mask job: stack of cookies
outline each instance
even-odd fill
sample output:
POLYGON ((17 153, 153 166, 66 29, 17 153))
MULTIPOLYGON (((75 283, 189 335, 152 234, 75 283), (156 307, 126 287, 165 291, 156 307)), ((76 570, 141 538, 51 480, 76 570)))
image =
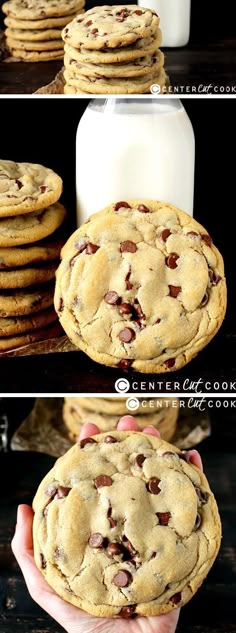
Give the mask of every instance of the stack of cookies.
POLYGON ((2 9, 7 16, 5 19, 6 29, 6 39, 8 47, 13 57, 16 57, 25 61, 46 61, 63 58, 63 43, 61 37, 61 29, 68 23, 79 13, 83 13, 84 0, 41 0, 9 0, 3 4, 2 9))
POLYGON ((1 159, 0 164, 0 353, 36 341, 54 337, 59 335, 61 331, 53 305, 55 282, 55 272, 58 266, 62 241, 59 228, 64 220, 66 213, 64 208, 58 201, 62 191, 62 180, 54 171, 37 164, 25 163, 18 163, 1 159))
POLYGON ((65 70, 64 75, 66 83, 63 91, 67 94, 85 93, 104 94, 132 94, 149 93, 152 85, 158 86, 156 92, 160 92, 166 85, 167 78, 164 68, 164 56, 159 47, 161 43, 161 32, 159 28, 159 18, 154 11, 134 5, 96 7, 86 12, 83 17, 78 16, 62 30, 62 37, 65 43, 65 56, 64 60, 65 70))
MULTIPOLYGON (((126 406, 127 401, 127 397, 109 398, 66 397, 64 401, 63 412, 63 420, 69 432, 69 436, 73 441, 77 441, 83 424, 88 423, 96 424, 101 432, 110 431, 114 431, 121 416, 133 414, 126 406)), ((179 404, 178 400, 173 398, 143 399, 139 398, 139 407, 132 411, 138 422, 140 431, 147 426, 152 425, 160 431, 162 438, 168 441, 174 436, 179 409, 179 404)))

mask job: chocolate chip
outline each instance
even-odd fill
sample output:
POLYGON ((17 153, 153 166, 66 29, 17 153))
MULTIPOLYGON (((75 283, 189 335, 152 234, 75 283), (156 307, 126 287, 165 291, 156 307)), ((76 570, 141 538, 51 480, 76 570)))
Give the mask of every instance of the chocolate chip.
POLYGON ((111 305, 114 305, 118 303, 119 299, 119 298, 118 294, 114 291, 109 291, 105 294, 104 298, 105 302, 111 305))
POLYGON ((158 324, 162 321, 160 320, 162 319, 158 318, 155 323, 158 324))
POLYGON ((136 299, 135 298, 134 305, 135 315, 138 319, 142 319, 146 317, 145 316, 142 309, 140 304, 138 300, 136 299))
POLYGON ((64 302, 62 297, 60 297, 59 305, 58 310, 60 312, 62 312, 64 308, 64 302))
POLYGON ((201 302, 200 307, 204 307, 208 304, 209 300, 209 294, 210 293, 206 292, 201 302))
POLYGON ((41 552, 40 554, 40 559, 41 567, 42 569, 46 569, 47 565, 47 563, 45 559, 43 554, 41 552))
POLYGON ((170 602, 175 605, 176 605, 177 603, 178 605, 181 600, 181 594, 180 592, 175 594, 170 598, 170 602))
POLYGON ((160 525, 165 526, 167 526, 171 517, 171 513, 169 512, 159 512, 158 511, 157 516, 159 520, 160 525))
POLYGON ((134 13, 138 15, 142 15, 144 13, 140 10, 136 10, 132 13, 134 13))
POLYGON ((96 253, 96 252, 99 248, 100 247, 91 243, 88 243, 86 247, 86 254, 92 254, 96 253))
POLYGON ((133 617, 135 617, 135 613, 136 605, 128 605, 130 606, 126 606, 122 607, 119 613, 120 616, 125 619, 129 619, 133 617))
POLYGON ((196 487, 196 492, 200 501, 203 505, 207 503, 209 498, 209 493, 207 492, 202 491, 201 489, 196 487))
POLYGON ((92 20, 90 20, 84 24, 86 25, 84 26, 88 26, 87 27, 91 25, 92 25, 93 21, 92 23, 92 20))
POLYGON ((15 181, 18 186, 19 191, 23 186, 23 184, 20 180, 16 179, 16 181, 15 181))
POLYGON ((201 516, 198 512, 197 514, 195 524, 195 529, 197 529, 201 526, 202 520, 201 516))
POLYGON ((129 539, 124 535, 123 539, 123 545, 126 550, 133 556, 135 556, 137 553, 129 539))
POLYGON ((120 251, 123 252, 129 252, 134 253, 137 251, 137 247, 135 243, 131 241, 128 240, 123 242, 120 245, 120 251))
POLYGON ((115 542, 111 542, 106 549, 106 552, 109 557, 112 558, 121 554, 122 552, 122 547, 119 543, 115 542))
POLYGON ((214 271, 210 269, 209 271, 209 275, 210 283, 214 286, 216 286, 219 282, 222 279, 220 275, 215 274, 215 272, 214 271))
POLYGON ((104 541, 105 540, 101 533, 95 533, 91 535, 88 542, 91 548, 99 548, 103 547, 104 541))
POLYGON ((202 240, 207 244, 205 245, 211 246, 212 242, 212 240, 209 234, 201 234, 201 235, 202 240))
POLYGON ((131 268, 130 269, 125 278, 126 284, 126 288, 127 290, 131 290, 133 288, 133 284, 130 282, 131 268))
POLYGON ((164 242, 166 242, 169 236, 172 234, 170 230, 168 229, 164 229, 161 234, 161 237, 164 242))
POLYGON ((91 34, 95 34, 99 31, 97 30, 99 29, 95 28, 91 30, 91 34))
POLYGON ((132 305, 128 303, 124 302, 119 305, 118 310, 121 315, 128 314, 132 314, 132 305))
POLYGON ((175 364, 175 358, 171 358, 167 360, 166 360, 164 364, 167 369, 168 369, 172 368, 175 364))
POLYGON ((104 442, 109 444, 114 443, 116 443, 118 440, 112 436, 110 435, 109 435, 104 438, 104 442))
POLYGON ((173 269, 177 268, 177 260, 179 259, 179 255, 176 253, 170 253, 168 257, 166 259, 166 264, 169 268, 173 269))
POLYGON ((150 560, 151 560, 155 558, 156 558, 157 554, 157 552, 153 552, 150 560))
POLYGON ((158 495, 161 491, 160 487, 159 489, 159 484, 161 480, 155 477, 152 477, 147 484, 147 488, 151 494, 158 495))
POLYGON ((117 367, 125 371, 132 367, 133 359, 121 359, 117 365, 117 367))
POLYGON ((169 285, 169 293, 171 297, 176 298, 182 290, 183 289, 179 286, 177 286, 169 285))
POLYGON ((135 337, 136 336, 134 331, 130 328, 125 328, 119 332, 119 338, 122 342, 126 343, 130 343, 135 337))
POLYGON ((194 231, 190 231, 186 234, 189 235, 199 236, 200 235, 196 232, 194 231))
POLYGON ((101 474, 95 479, 94 484, 96 488, 107 486, 111 486, 113 482, 111 478, 112 477, 106 476, 108 475, 101 474))
POLYGON ((114 211, 118 211, 121 208, 131 208, 131 207, 127 202, 121 201, 122 202, 117 202, 114 207, 114 211))
POLYGON ((120 570, 114 577, 112 582, 118 587, 120 587, 122 588, 127 586, 132 582, 133 578, 129 571, 125 570, 120 570))
POLYGON ((138 454, 135 459, 135 463, 140 469, 142 466, 142 465, 146 458, 143 454, 138 454))
POLYGON ((41 192, 41 193, 45 193, 47 189, 47 186, 42 185, 40 188, 41 192))
POLYGON ((68 496, 69 493, 71 489, 70 487, 59 486, 57 490, 57 495, 56 495, 58 499, 60 499, 64 497, 68 496))
MULTIPOLYGON (((147 213, 150 212, 150 209, 146 206, 142 204, 138 206, 138 210, 143 213, 147 213)), ((143 13, 141 12, 135 11, 135 13, 137 13, 141 15, 143 13)))
POLYGON ((107 513, 107 517, 110 524, 111 529, 112 528, 116 527, 117 523, 112 517, 111 515, 112 513, 112 507, 110 503, 107 513))
POLYGON ((83 449, 86 444, 94 444, 98 443, 93 439, 94 438, 89 437, 82 439, 80 442, 80 448, 82 448, 83 449))

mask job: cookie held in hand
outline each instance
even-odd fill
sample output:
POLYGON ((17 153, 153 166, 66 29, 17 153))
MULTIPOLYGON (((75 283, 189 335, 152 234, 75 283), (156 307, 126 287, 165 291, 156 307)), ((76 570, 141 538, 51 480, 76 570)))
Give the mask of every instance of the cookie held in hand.
POLYGON ((164 614, 188 602, 199 587, 209 571, 218 553, 221 537, 221 526, 216 503, 205 476, 198 468, 187 463, 178 449, 156 437, 142 433, 113 431, 82 440, 59 459, 41 483, 34 499, 34 550, 36 563, 49 584, 65 600, 95 616, 104 617, 120 616, 126 618, 138 615, 148 616, 164 614))

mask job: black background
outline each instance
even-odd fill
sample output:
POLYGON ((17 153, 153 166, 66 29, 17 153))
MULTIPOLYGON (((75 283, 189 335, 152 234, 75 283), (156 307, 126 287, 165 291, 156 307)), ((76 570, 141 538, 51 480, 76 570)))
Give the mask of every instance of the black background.
MULTIPOLYGON (((217 38, 223 39, 230 36, 235 37, 235 20, 234 16, 235 10, 235 6, 233 0, 225 0, 223 4, 218 0, 192 0, 191 25, 191 41, 202 39, 210 42, 215 40, 217 38)), ((122 4, 122 0, 107 2, 104 0, 89 0, 86 3, 86 10, 92 7, 107 4, 122 4)), ((1 12, 0 17, 0 26, 3 26, 4 15, 1 12)), ((136 4, 133 0, 128 1, 124 4, 136 4)), ((0 0, 0 6, 6 1, 4 0, 0 0)))

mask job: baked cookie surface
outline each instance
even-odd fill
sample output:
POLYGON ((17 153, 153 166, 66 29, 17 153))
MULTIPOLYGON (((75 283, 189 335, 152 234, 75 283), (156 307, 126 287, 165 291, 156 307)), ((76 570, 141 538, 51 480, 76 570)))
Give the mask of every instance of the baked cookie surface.
POLYGON ((189 215, 171 205, 161 202, 146 200, 130 200, 115 203, 95 214, 71 236, 62 250, 62 261, 57 272, 55 304, 62 326, 73 343, 97 362, 122 369, 132 368, 138 371, 160 373, 179 369, 192 359, 215 335, 223 320, 226 307, 226 287, 222 257, 204 228, 189 215))
POLYGON ((184 461, 178 449, 155 437, 141 433, 114 431, 89 438, 76 445, 55 463, 54 467, 42 481, 34 499, 34 551, 36 563, 48 582, 62 598, 96 616, 105 617, 121 616, 125 618, 141 615, 149 616, 163 614, 187 603, 201 584, 213 563, 219 550, 221 535, 221 526, 216 503, 205 476, 195 467, 184 461))
POLYGON ((61 194, 62 190, 62 180, 53 170, 38 164, 26 163, 17 163, 13 161, 5 160, 0 160, 0 217, 7 216, 12 216, 23 213, 26 213, 42 209, 57 201, 61 194))
POLYGON ((107 5, 100 7, 95 7, 85 12, 83 16, 78 16, 62 30, 62 37, 65 42, 79 49, 82 47, 92 50, 98 50, 104 48, 112 49, 112 48, 128 46, 140 38, 149 37, 155 34, 159 25, 159 18, 154 11, 134 5, 107 5))

